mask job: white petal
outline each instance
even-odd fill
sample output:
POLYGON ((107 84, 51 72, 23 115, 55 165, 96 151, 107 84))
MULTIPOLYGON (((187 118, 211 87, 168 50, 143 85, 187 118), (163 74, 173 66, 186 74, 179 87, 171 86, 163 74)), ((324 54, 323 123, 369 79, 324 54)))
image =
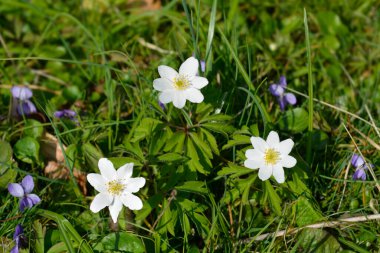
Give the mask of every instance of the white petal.
POLYGON ((268 144, 265 141, 265 140, 259 137, 251 137, 250 139, 252 144, 255 149, 257 149, 262 152, 265 153, 266 149, 268 148, 268 144))
POLYGON ((264 153, 260 151, 257 149, 248 149, 247 151, 246 149, 245 155, 248 159, 252 160, 257 161, 263 160, 264 156, 264 153))
POLYGON ((294 167, 296 165, 297 161, 294 157, 287 155, 285 156, 283 156, 282 159, 281 163, 283 167, 288 168, 294 167))
POLYGON ((163 78, 158 78, 153 81, 153 86, 155 90, 162 91, 173 88, 173 86, 172 82, 167 79, 163 78))
POLYGON ((200 103, 204 100, 204 96, 202 94, 198 89, 192 88, 188 88, 188 89, 184 91, 184 93, 187 99, 188 100, 193 103, 200 103))
POLYGON ((191 80, 191 82, 192 86, 197 89, 200 89, 204 87, 208 84, 208 80, 206 78, 197 76, 195 77, 191 80))
POLYGON ((126 179, 131 177, 133 172, 133 168, 134 164, 132 163, 128 163, 120 167, 117 171, 117 178, 120 179, 126 179))
POLYGON ((184 93, 182 92, 176 92, 174 97, 173 98, 173 104, 176 108, 181 109, 185 106, 186 102, 186 98, 184 93))
POLYGON ((165 78, 171 81, 173 81, 176 76, 178 75, 177 71, 170 67, 168 66, 162 65, 158 67, 158 70, 160 77, 165 78))
POLYGON ((109 207, 109 212, 110 210, 111 217, 114 223, 117 223, 117 219, 119 214, 122 209, 122 203, 120 199, 120 197, 115 197, 114 201, 113 202, 109 207))
POLYGON ((95 213, 99 212, 100 210, 109 205, 112 203, 113 198, 110 194, 106 193, 100 193, 96 195, 90 206, 90 210, 95 213))
POLYGON ((277 132, 273 131, 271 131, 268 136, 267 138, 267 142, 270 147, 277 147, 280 142, 279 136, 277 132))
POLYGON ((261 166, 259 170, 259 171, 258 175, 261 180, 264 181, 268 179, 269 179, 272 174, 272 166, 261 166))
POLYGON ((110 181, 116 179, 116 171, 111 161, 106 158, 101 158, 98 163, 98 166, 102 176, 108 181, 110 181))
POLYGON ((285 140, 280 142, 279 146, 278 147, 279 150, 282 155, 288 155, 291 151, 294 145, 294 144, 293 140, 289 139, 287 139, 285 140))
POLYGON ((126 186, 125 191, 129 192, 134 193, 138 191, 144 186, 146 182, 145 178, 141 177, 136 177, 138 178, 130 178, 127 180, 126 181, 126 186))
POLYGON ((284 171, 283 167, 279 164, 276 164, 273 168, 273 175, 277 182, 280 183, 284 183, 285 180, 284 171))
POLYGON ((91 173, 87 175, 87 180, 90 184, 92 186, 99 192, 104 192, 107 190, 106 185, 106 181, 102 175, 94 173, 91 173))
POLYGON ((183 75, 187 75, 189 78, 193 78, 197 74, 199 65, 198 60, 193 57, 191 57, 186 60, 186 61, 182 63, 179 70, 179 74, 183 75))
POLYGON ((143 204, 140 198, 130 193, 126 193, 122 195, 121 198, 122 203, 127 207, 132 210, 138 210, 142 209, 143 205, 143 204))
POLYGON ((166 90, 162 92, 161 92, 159 96, 159 98, 160 102, 164 103, 164 104, 172 102, 174 97, 175 97, 175 91, 173 90, 166 90))
POLYGON ((263 164, 259 162, 252 160, 248 159, 244 161, 244 166, 251 169, 257 169, 261 167, 260 165, 263 164))

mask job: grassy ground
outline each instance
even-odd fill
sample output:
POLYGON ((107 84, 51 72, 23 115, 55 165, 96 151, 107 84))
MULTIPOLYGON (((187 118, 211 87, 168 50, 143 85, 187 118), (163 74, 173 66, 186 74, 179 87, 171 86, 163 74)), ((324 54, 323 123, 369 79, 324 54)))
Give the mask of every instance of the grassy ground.
POLYGON ((161 5, 142 5, 116 0, 53 1, 47 0, 0 0, 0 191, 0 235, 4 253, 14 246, 12 238, 16 224, 22 224, 25 236, 25 252, 109 252, 117 250, 124 252, 331 252, 376 252, 380 250, 378 237, 379 157, 380 72, 379 1, 267 1, 163 1, 161 5), (146 177, 147 183, 137 194, 143 201, 145 207, 138 211, 123 210, 116 225, 112 223, 107 209, 95 214, 88 209, 96 192, 86 181, 86 173, 98 172, 97 164, 100 157, 107 157, 118 167, 127 162, 134 162, 134 176, 146 177), (200 104, 188 104, 182 111, 169 104, 163 110, 158 103, 158 93, 153 88, 153 80, 158 77, 157 66, 166 65, 178 69, 181 63, 193 54, 206 62, 205 76, 210 84, 201 90, 206 100, 200 104), (259 136, 265 138, 271 130, 277 131, 282 139, 291 138, 295 143, 292 154, 297 160, 297 166, 285 170, 286 182, 280 185, 273 178, 263 182, 257 177, 257 172, 244 168, 245 150, 252 148, 248 137, 259 136), (35 185, 34 192, 43 200, 35 207, 20 213, 17 199, 7 192, 7 183, 18 182, 27 174, 33 175, 35 185), (38 113, 25 117, 12 116, 12 99, 10 89, 14 85, 30 85, 38 113), (268 91, 269 85, 277 82, 281 74, 287 77, 288 91, 296 94, 297 104, 281 111, 275 97, 268 91), (372 167, 365 181, 351 179, 356 169, 350 164, 352 155, 361 153, 372 167), (77 111, 79 123, 55 118, 52 113, 63 108, 77 111))

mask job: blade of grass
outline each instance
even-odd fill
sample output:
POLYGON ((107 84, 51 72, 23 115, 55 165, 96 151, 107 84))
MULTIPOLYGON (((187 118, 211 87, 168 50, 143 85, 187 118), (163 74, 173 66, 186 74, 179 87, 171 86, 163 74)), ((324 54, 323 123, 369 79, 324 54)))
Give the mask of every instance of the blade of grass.
MULTIPOLYGON (((212 43, 214 35, 215 29, 216 10, 217 8, 217 0, 214 0, 213 3, 210 18, 208 33, 206 47, 206 53, 205 58, 206 66, 210 66, 211 68, 212 64, 210 63, 209 62, 209 57, 211 53, 212 49, 212 43)), ((206 68, 207 71, 207 69, 211 70, 210 68, 206 68)))
POLYGON ((93 252, 91 248, 86 241, 84 241, 68 220, 63 216, 59 214, 49 211, 50 210, 39 209, 38 211, 37 209, 37 214, 45 218, 50 219, 57 223, 58 227, 68 251, 73 253, 78 251, 73 248, 71 239, 73 239, 79 246, 80 244, 80 252, 88 253, 92 253, 93 252))
POLYGON ((308 103, 308 112, 309 110, 308 119, 308 141, 306 159, 309 164, 311 164, 312 156, 312 142, 313 120, 313 85, 312 72, 311 57, 311 53, 310 42, 308 25, 307 18, 307 13, 305 8, 304 10, 304 19, 305 33, 306 49, 307 53, 308 71, 308 94, 309 98, 308 103))
POLYGON ((182 4, 185 11, 186 16, 188 21, 191 35, 193 43, 193 47, 194 54, 197 59, 199 59, 199 54, 197 48, 196 36, 195 35, 194 28, 193 28, 191 15, 189 11, 189 9, 187 5, 186 0, 182 0, 182 4))

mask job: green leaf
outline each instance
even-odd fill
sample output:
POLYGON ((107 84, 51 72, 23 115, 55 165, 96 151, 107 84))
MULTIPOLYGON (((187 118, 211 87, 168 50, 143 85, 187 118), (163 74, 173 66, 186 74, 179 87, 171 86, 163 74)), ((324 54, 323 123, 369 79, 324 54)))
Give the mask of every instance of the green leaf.
POLYGON ((184 132, 175 132, 168 140, 164 149, 164 151, 173 151, 179 153, 180 153, 183 151, 183 147, 186 135, 184 132))
POLYGON ((307 128, 308 126, 308 115, 307 111, 302 108, 296 108, 286 112, 284 116, 279 120, 278 124, 280 128, 280 129, 294 132, 295 133, 301 132, 307 128))
POLYGON ((203 133, 213 153, 219 155, 219 150, 218 145, 214 136, 208 131, 202 128, 201 129, 201 133, 203 133))
POLYGON ((175 236, 175 232, 174 228, 178 218, 175 212, 172 213, 171 206, 170 208, 169 203, 167 199, 164 199, 163 206, 162 204, 162 209, 159 211, 163 213, 160 220, 159 221, 157 226, 156 229, 158 231, 161 233, 163 233, 167 231, 172 235, 175 236))
POLYGON ((101 240, 104 250, 109 250, 116 251, 116 250, 136 253, 145 252, 145 248, 140 238, 131 233, 125 232, 119 232, 115 233, 111 233, 107 235, 101 240))
POLYGON ((228 141, 222 148, 222 150, 223 150, 239 145, 243 145, 250 144, 250 136, 238 134, 234 134, 232 137, 233 139, 228 141))
POLYGON ((222 135, 228 136, 228 134, 233 132, 235 130, 234 127, 228 124, 219 122, 212 122, 208 123, 202 123, 201 126, 206 128, 214 132, 224 134, 222 135))
POLYGON ((238 177, 245 174, 252 173, 253 170, 242 166, 237 165, 233 163, 228 163, 228 167, 223 167, 222 170, 218 171, 217 175, 222 176, 230 175, 232 178, 237 177, 238 177))
POLYGON ((136 220, 142 220, 146 218, 152 211, 154 209, 158 207, 161 202, 163 198, 162 194, 158 194, 154 195, 144 202, 143 208, 140 210, 138 212, 136 216, 136 220))
POLYGON ((190 133, 190 136, 196 146, 209 158, 213 158, 212 152, 209 146, 204 141, 200 139, 196 133, 190 133))
POLYGON ((83 240, 78 233, 67 219, 63 216, 59 214, 52 212, 48 210, 41 209, 37 209, 37 214, 48 219, 50 219, 56 222, 61 236, 62 241, 65 243, 68 252, 78 252, 74 250, 74 246, 80 245, 81 252, 86 253, 91 253, 93 252, 87 242, 83 240))
POLYGON ((11 147, 9 143, 4 141, 1 141, 0 139, 0 151, 1 149, 0 156, 0 163, 5 163, 11 161, 12 156, 13 152, 11 147))
POLYGON ((280 198, 274 189, 270 182, 270 180, 265 180, 267 181, 263 182, 264 186, 265 196, 266 194, 269 198, 269 203, 276 215, 280 215, 282 214, 282 210, 281 206, 282 202, 280 198))
POLYGON ((15 156, 20 160, 26 163, 32 164, 40 162, 39 161, 39 154, 40 146, 38 142, 34 138, 30 137, 24 137, 16 142, 14 149, 15 156))
POLYGON ((231 121, 232 119, 232 117, 228 115, 220 114, 212 114, 214 115, 209 115, 203 118, 199 123, 212 122, 220 122, 231 121))
POLYGON ((1 149, 0 156, 0 190, 3 189, 7 188, 7 186, 9 183, 14 181, 17 175, 16 171, 12 169, 12 149, 9 143, 4 141, 0 141, 0 151, 1 149))
POLYGON ((151 135, 151 134, 157 130, 158 130, 163 127, 163 125, 161 121, 156 119, 150 118, 146 118, 142 119, 138 127, 135 129, 134 134, 134 135, 131 141, 134 142, 144 139, 151 135))
POLYGON ((42 125, 39 121, 31 119, 27 119, 25 122, 25 127, 24 132, 23 132, 25 136, 29 136, 34 138, 37 139, 42 136, 44 129, 42 125))
POLYGON ((35 244, 34 249, 36 253, 43 253, 45 252, 44 247, 44 240, 45 232, 43 227, 39 220, 35 220, 33 223, 33 227, 35 232, 36 237, 35 238, 35 244))
POLYGON ((204 194, 208 193, 208 189, 204 187, 206 187, 205 182, 197 181, 186 181, 181 185, 176 187, 176 189, 181 191, 192 192, 197 193, 204 194))
POLYGON ((158 156, 158 160, 159 160, 163 162, 184 162, 190 159, 186 157, 177 153, 168 153, 158 156))
POLYGON ((324 220, 324 217, 318 206, 312 204, 306 197, 302 196, 300 196, 292 207, 292 208, 296 218, 297 216, 296 222, 298 226, 303 226, 324 220))
POLYGON ((317 253, 332 252, 340 252, 342 249, 338 241, 329 233, 325 230, 321 229, 304 228, 297 237, 297 241, 301 241, 300 245, 302 248, 302 252, 313 252, 317 253))
POLYGON ((64 88, 62 92, 63 97, 69 101, 70 102, 74 102, 82 97, 82 93, 78 87, 76 86, 70 86, 65 88, 64 88))
POLYGON ((84 143, 82 146, 82 150, 84 154, 84 156, 87 162, 92 169, 94 171, 99 172, 98 167, 98 163, 99 159, 103 157, 103 155, 96 147, 89 143, 84 143))

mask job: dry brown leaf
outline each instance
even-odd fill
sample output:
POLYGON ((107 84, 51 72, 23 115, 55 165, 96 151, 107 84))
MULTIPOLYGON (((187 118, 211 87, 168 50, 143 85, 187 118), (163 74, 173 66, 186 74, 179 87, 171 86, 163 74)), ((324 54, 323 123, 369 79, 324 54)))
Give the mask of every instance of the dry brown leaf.
MULTIPOLYGON (((45 175, 53 179, 62 179, 66 180, 70 179, 70 172, 65 163, 63 152, 56 137, 48 133, 45 133, 41 140, 41 151, 44 156, 48 162, 44 170, 45 175)), ((77 182, 85 196, 87 193, 86 182, 87 182, 85 173, 80 171, 73 167, 73 176, 76 178, 77 182)), ((63 149, 66 150, 66 146, 62 145, 63 149)))
POLYGON ((142 10, 157 10, 161 8, 161 1, 159 0, 129 0, 127 5, 135 8, 139 8, 142 10))

